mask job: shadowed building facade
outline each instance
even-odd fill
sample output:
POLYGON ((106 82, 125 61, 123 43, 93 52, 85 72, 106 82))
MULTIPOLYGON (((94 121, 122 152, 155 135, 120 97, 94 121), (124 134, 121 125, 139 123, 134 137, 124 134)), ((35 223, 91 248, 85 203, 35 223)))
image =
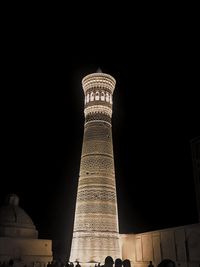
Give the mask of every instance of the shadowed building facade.
POLYGON ((118 219, 114 162, 113 153, 112 130, 111 126, 112 110, 112 97, 116 82, 113 77, 98 70, 96 73, 90 74, 83 78, 82 83, 85 96, 85 106, 84 110, 85 118, 84 133, 81 160, 79 178, 74 225, 70 261, 79 261, 83 263, 96 262, 103 262, 106 256, 110 255, 115 259, 120 257, 118 219))

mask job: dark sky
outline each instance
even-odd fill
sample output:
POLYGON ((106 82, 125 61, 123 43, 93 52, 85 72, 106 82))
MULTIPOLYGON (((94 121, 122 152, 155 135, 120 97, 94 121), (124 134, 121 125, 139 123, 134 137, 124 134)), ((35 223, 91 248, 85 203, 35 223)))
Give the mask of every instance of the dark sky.
POLYGON ((120 233, 148 231, 198 222, 197 217, 190 145, 190 140, 200 135, 199 118, 199 102, 197 80, 199 73, 196 67, 197 59, 196 38, 184 23, 173 25, 156 23, 152 25, 137 23, 126 29, 111 20, 110 24, 96 24, 96 32, 90 28, 90 23, 76 26, 74 21, 51 23, 45 21, 41 24, 33 22, 27 25, 26 20, 8 23, 4 31, 1 52, 2 77, 1 92, 1 172, 0 203, 3 204, 3 200, 8 193, 17 193, 20 198, 20 204, 32 218, 42 238, 64 240, 69 245, 72 230, 84 124, 83 109, 83 93, 80 80, 87 74, 94 72, 99 67, 105 72, 114 76, 117 82, 114 94, 113 133, 120 228, 120 233))

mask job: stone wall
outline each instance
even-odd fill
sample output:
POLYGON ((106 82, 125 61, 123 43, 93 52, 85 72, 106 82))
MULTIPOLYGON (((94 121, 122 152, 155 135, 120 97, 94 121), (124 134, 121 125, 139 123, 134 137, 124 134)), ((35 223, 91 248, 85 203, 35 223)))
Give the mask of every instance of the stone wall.
POLYGON ((130 259, 132 263, 132 266, 139 267, 147 267, 150 261, 154 262, 153 263, 156 267, 160 261, 164 259, 170 259, 176 262, 176 265, 180 267, 200 267, 200 224, 192 224, 194 225, 189 225, 155 231, 138 234, 120 234, 120 243, 123 261, 125 259, 130 259))
POLYGON ((52 241, 50 240, 36 239, 16 239, 4 237, 0 237, 0 261, 3 262, 3 261, 7 262, 11 259, 13 259, 15 263, 14 267, 15 266, 22 266, 27 265, 27 267, 31 266, 44 267, 48 262, 52 261, 52 241))

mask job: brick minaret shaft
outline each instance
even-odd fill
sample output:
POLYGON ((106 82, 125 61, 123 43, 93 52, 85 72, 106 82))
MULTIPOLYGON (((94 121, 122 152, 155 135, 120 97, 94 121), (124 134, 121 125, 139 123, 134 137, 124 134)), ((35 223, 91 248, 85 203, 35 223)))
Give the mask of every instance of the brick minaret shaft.
POLYGON ((90 74, 83 78, 82 83, 85 96, 85 106, 84 110, 85 118, 84 133, 81 160, 75 215, 72 243, 71 250, 70 261, 79 261, 83 263, 95 262, 104 262, 105 257, 109 255, 115 259, 120 257, 117 202, 114 164, 112 134, 111 122, 112 112, 112 97, 116 82, 113 77, 98 70, 96 73, 90 74))

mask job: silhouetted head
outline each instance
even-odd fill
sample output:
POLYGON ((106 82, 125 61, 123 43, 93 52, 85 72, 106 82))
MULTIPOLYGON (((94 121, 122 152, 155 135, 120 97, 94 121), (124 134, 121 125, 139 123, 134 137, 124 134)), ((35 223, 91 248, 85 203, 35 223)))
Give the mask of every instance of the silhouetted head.
POLYGON ((105 259, 105 264, 113 264, 114 262, 112 257, 111 256, 107 256, 105 259))
POLYGON ((10 259, 9 262, 9 266, 13 266, 14 264, 14 263, 13 259, 10 259))
POLYGON ((115 261, 115 267, 121 267, 122 265, 122 260, 119 258, 118 257, 115 261))
POLYGON ((123 266, 126 267, 131 267, 131 263, 130 260, 126 259, 123 261, 123 266))
POLYGON ((158 267, 176 267, 176 266, 175 262, 169 259, 165 259, 161 261, 158 265, 158 267))

